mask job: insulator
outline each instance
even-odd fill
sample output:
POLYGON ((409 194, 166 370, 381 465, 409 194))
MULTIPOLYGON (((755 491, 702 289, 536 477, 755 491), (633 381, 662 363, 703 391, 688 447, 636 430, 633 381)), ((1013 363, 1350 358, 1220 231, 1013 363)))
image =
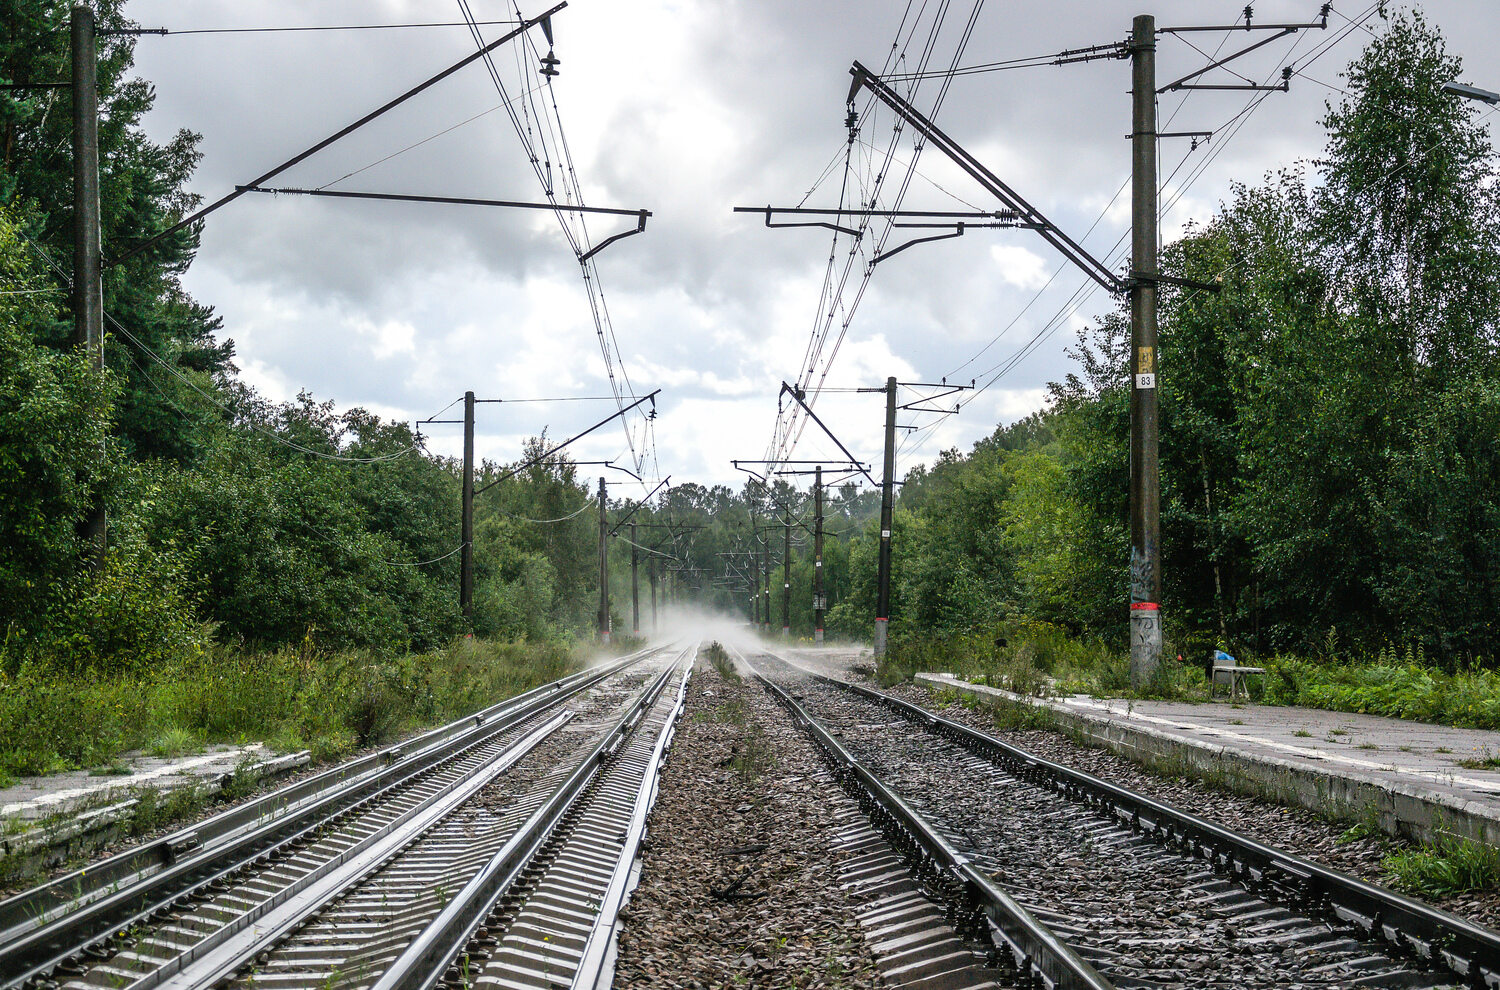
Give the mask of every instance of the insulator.
POLYGON ((554 77, 560 74, 556 67, 560 64, 560 60, 555 55, 553 51, 549 49, 548 55, 541 59, 541 65, 540 74, 549 77, 554 77))

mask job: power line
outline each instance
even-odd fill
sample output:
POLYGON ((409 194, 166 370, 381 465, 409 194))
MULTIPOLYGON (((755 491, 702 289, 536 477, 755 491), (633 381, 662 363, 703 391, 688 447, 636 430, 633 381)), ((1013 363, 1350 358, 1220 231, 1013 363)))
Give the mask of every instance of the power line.
MULTIPOLYGON (((105 33, 137 33, 167 36, 272 33, 385 30, 460 27, 467 26, 465 22, 420 22, 343 25, 274 26, 227 28, 173 29, 130 29, 126 31, 100 32, 105 33)), ((498 25, 515 25, 515 20, 485 20, 478 23, 485 26, 498 25)))

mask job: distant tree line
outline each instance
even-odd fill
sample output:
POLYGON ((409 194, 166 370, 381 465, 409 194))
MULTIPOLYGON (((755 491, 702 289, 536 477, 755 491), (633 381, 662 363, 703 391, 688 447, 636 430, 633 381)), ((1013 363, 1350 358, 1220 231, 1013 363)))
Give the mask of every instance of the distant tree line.
MULTIPOLYGON (((1492 659, 1500 559, 1500 367, 1500 217, 1493 150, 1471 107, 1440 89, 1462 69, 1420 14, 1395 14, 1349 70, 1326 115, 1327 149, 1322 159, 1237 188, 1211 219, 1165 249, 1165 272, 1223 285, 1220 293, 1165 288, 1160 339, 1165 602, 1172 645, 1194 655, 1210 646, 1312 652, 1338 645, 1416 644, 1432 657, 1492 659)), ((218 641, 382 650, 425 649, 466 631, 458 608, 459 468, 426 452, 410 427, 314 399, 270 403, 239 380, 221 320, 180 286, 200 233, 189 227, 106 275, 107 375, 95 376, 70 343, 71 191, 68 90, 0 90, 0 673, 26 663, 80 669, 149 665, 218 641), (108 508, 111 542, 100 573, 86 567, 76 525, 96 495, 108 508)), ((906 475, 895 519, 894 623, 907 634, 975 632, 1030 617, 1118 643, 1125 636, 1128 399, 1125 314, 1111 311, 1078 336, 1078 370, 1052 386, 1048 409, 906 475)), ((565 457, 551 458, 496 486, 477 500, 474 633, 501 638, 562 639, 589 634, 597 605, 597 521, 590 484, 565 457)), ((796 636, 812 635, 811 494, 806 486, 748 481, 738 489, 682 483, 637 516, 644 625, 650 573, 679 596, 749 617, 750 548, 772 540, 772 626, 781 625, 783 520, 792 519, 791 624, 796 636)), ((140 125, 154 98, 149 83, 129 76, 133 39, 111 34, 103 39, 100 79, 104 243, 107 253, 165 230, 195 205, 183 188, 199 157, 194 133, 152 143, 140 125)), ((867 637, 873 615, 878 495, 845 483, 827 491, 824 569, 830 635, 867 637)), ((1 1, 0 80, 68 78, 65 2, 1 1)), ((610 543, 614 627, 629 630, 630 554, 624 530, 610 543)), ((103 26, 123 25, 121 0, 103 0, 103 26)), ((613 519, 632 506, 617 494, 613 519)), ((506 465, 484 464, 481 481, 506 465)))

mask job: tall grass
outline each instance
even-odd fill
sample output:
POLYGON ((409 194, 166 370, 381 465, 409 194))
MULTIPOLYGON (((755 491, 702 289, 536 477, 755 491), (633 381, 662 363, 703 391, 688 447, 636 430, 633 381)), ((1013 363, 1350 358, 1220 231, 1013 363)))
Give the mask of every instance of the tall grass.
POLYGON ((1388 647, 1367 662, 1321 661, 1281 657, 1264 664, 1268 669, 1263 698, 1266 702, 1377 715, 1483 729, 1500 729, 1500 672, 1470 667, 1449 671, 1428 665, 1420 652, 1409 650, 1402 654, 1388 647))
POLYGON ((876 679, 885 686, 905 680, 918 671, 948 672, 971 681, 1004 688, 1029 696, 1080 693, 1099 695, 1171 698, 1206 696, 1207 688, 1202 669, 1164 661, 1156 679, 1139 692, 1131 691, 1128 656, 1100 640, 1077 637, 1061 626, 1041 621, 1020 620, 1001 624, 983 632, 940 637, 911 635, 893 639, 892 648, 877 666, 876 679))
POLYGON ((193 743, 265 741, 282 750, 309 748, 319 760, 334 757, 363 745, 379 743, 416 728, 449 720, 562 676, 579 667, 582 659, 566 646, 503 643, 465 639, 437 651, 393 657, 359 653, 324 654, 309 647, 260 652, 216 646, 195 657, 143 671, 101 675, 60 672, 29 661, 9 676, 0 670, 0 774, 27 775, 105 764, 127 750, 161 748, 166 739, 177 752, 193 743))

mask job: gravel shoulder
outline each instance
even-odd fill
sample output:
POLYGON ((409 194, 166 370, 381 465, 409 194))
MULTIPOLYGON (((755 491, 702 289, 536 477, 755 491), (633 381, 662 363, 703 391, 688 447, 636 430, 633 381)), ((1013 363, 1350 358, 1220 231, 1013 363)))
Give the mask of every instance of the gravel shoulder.
MULTIPOLYGON (((1390 886, 1390 877, 1381 862, 1389 852, 1412 847, 1407 843, 1382 836, 1351 838, 1349 822, 1329 822, 1306 810, 1284 806, 1223 790, 1202 779, 1166 776, 1106 750, 1087 747, 1058 732, 1042 729, 1014 730, 997 727, 995 714, 987 708, 973 708, 961 703, 940 701, 926 689, 908 683, 885 689, 888 693, 1005 740, 1032 754, 1090 774, 1146 796, 1157 799, 1271 845, 1371 883, 1390 886)), ((1500 930, 1500 891, 1493 890, 1461 894, 1432 902, 1436 906, 1488 928, 1500 930)))
POLYGON ((640 881, 627 906, 620 936, 615 986, 698 989, 727 986, 842 988, 883 986, 857 920, 855 896, 841 887, 837 872, 841 856, 830 845, 837 824, 827 793, 835 787, 812 746, 761 689, 736 677, 728 678, 701 659, 690 683, 686 706, 649 822, 640 881))

